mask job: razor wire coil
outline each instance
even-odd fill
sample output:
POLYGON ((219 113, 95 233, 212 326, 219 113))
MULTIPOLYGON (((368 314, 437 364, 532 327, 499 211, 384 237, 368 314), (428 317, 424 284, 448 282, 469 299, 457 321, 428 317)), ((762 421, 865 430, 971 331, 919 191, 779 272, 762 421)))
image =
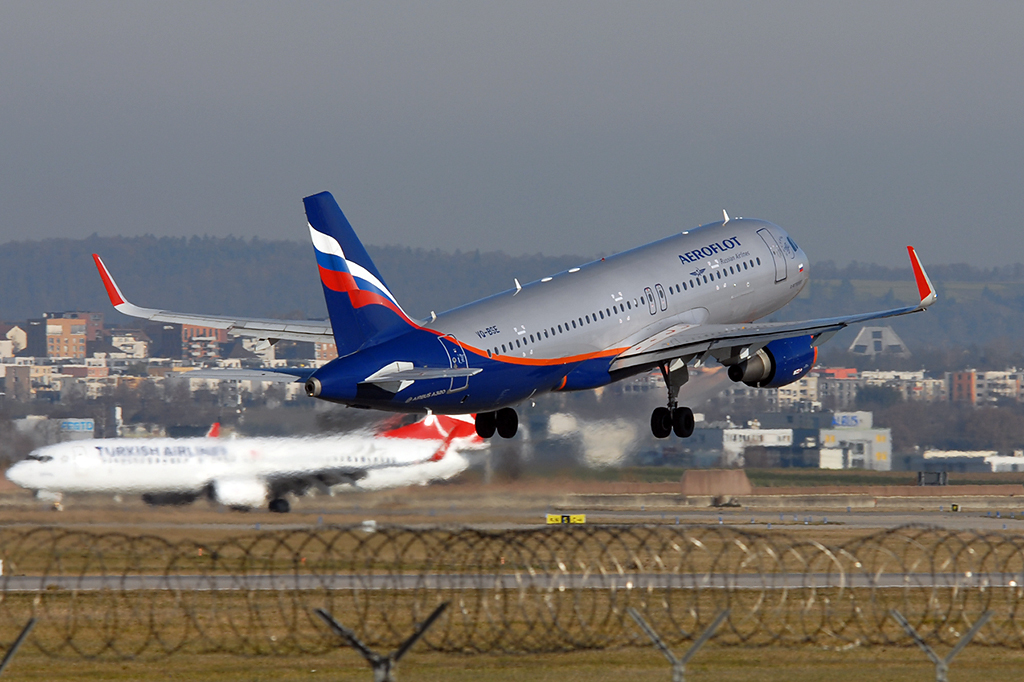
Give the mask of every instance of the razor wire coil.
POLYGON ((118 659, 212 652, 257 655, 321 653, 336 647, 338 642, 311 610, 323 607, 374 647, 395 646, 441 602, 452 605, 422 640, 431 649, 450 652, 538 653, 647 644, 626 613, 633 606, 673 645, 696 637, 723 607, 731 611, 715 638, 721 644, 753 646, 811 644, 831 647, 907 643, 907 636, 889 614, 896 607, 927 639, 951 645, 988 609, 995 614, 976 638, 980 644, 1018 648, 1024 646, 1024 536, 909 526, 871 534, 837 545, 825 545, 779 531, 764 533, 727 526, 595 525, 493 531, 475 529, 339 526, 252 533, 208 543, 54 528, 0 531, 0 556, 5 570, 0 582, 0 644, 6 649, 29 617, 40 619, 29 641, 50 657, 118 659))

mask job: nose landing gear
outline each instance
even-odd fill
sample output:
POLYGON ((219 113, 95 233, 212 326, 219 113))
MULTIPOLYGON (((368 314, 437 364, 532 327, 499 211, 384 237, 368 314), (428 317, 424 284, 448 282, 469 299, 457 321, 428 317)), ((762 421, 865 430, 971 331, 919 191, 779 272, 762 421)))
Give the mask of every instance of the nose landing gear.
POLYGON ((668 407, 657 407, 652 413, 651 422, 652 433, 657 438, 667 438, 673 431, 679 438, 687 438, 692 435, 694 428, 694 416, 692 410, 688 407, 679 407, 677 400, 679 389, 688 379, 688 372, 686 363, 681 360, 675 360, 670 363, 665 361, 659 365, 666 383, 668 394, 668 407))

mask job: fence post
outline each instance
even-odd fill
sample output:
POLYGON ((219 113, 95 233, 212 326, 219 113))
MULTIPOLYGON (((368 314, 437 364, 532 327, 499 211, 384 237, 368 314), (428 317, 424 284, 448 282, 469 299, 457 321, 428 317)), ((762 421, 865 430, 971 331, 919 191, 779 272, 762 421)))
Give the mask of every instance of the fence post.
POLYGON ((972 640, 993 614, 992 610, 985 611, 972 627, 958 642, 945 658, 940 657, 924 640, 920 635, 898 610, 892 608, 891 613, 894 618, 904 629, 932 661, 935 665, 936 671, 936 682, 948 682, 948 671, 953 660, 972 640))
POLYGON ((8 650, 0 664, 0 675, 2 675, 7 666, 22 644, 36 623, 36 618, 32 617, 27 623, 19 635, 8 650))
POLYGON ((345 640, 365 658, 372 668, 374 682, 395 682, 395 669, 400 660, 423 635, 427 630, 448 607, 450 602, 443 602, 425 620, 416 627, 412 635, 400 644, 396 650, 386 656, 382 656, 368 647, 358 639, 355 632, 337 622, 332 616, 322 609, 315 609, 315 613, 339 636, 345 640))
POLYGON ((724 621, 729 613, 729 609, 720 611, 711 624, 697 639, 681 659, 677 659, 669 647, 634 607, 628 607, 627 612, 660 650, 672 666, 672 682, 685 682, 685 666, 711 637, 724 621))

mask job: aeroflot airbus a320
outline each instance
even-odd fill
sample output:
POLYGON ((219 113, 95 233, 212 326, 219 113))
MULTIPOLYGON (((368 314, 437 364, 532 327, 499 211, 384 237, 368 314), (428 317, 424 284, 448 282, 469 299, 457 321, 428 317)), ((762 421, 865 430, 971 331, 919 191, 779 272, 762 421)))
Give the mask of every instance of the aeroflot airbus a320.
POLYGON ((265 371, 199 370, 209 376, 304 382, 308 396, 356 407, 402 412, 477 413, 475 426, 479 436, 513 438, 519 425, 515 405, 540 393, 591 389, 659 367, 667 384, 667 405, 653 410, 650 427, 656 437, 691 436, 694 423, 691 409, 677 404, 678 389, 688 380, 688 365, 714 358, 727 367, 730 379, 756 387, 781 387, 802 378, 815 363, 818 346, 847 325, 921 311, 934 302, 937 295, 912 246, 908 249, 921 301, 916 305, 862 314, 787 323, 754 322, 791 302, 809 281, 808 257, 785 231, 770 222, 752 219, 724 219, 547 277, 422 320, 411 319, 400 307, 330 192, 304 198, 305 210, 330 319, 326 321, 290 321, 183 314, 135 306, 126 300, 99 257, 93 255, 112 303, 121 313, 156 321, 203 325, 273 344, 276 340, 335 341, 339 357, 321 367, 265 371))

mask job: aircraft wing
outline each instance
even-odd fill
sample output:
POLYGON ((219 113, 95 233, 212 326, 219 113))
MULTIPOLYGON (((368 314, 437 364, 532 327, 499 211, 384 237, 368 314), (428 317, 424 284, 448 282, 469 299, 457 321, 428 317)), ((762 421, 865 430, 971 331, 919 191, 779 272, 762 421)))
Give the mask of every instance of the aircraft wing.
POLYGON ((330 467, 298 474, 272 475, 266 478, 269 487, 273 490, 275 495, 282 495, 288 492, 301 496, 307 493, 310 489, 314 489, 324 494, 328 494, 332 486, 346 483, 351 484, 367 476, 367 468, 345 467, 330 467))
POLYGON ((653 364, 678 358, 728 348, 751 355, 769 342, 778 339, 809 335, 815 337, 813 345, 819 345, 848 325, 923 311, 936 300, 935 288, 920 263, 913 247, 907 247, 920 296, 920 304, 882 311, 796 322, 723 324, 680 324, 661 331, 639 342, 617 356, 611 366, 612 371, 653 364))
POLYGON ((153 321, 197 325, 226 330, 230 336, 239 336, 270 340, 285 340, 323 342, 334 342, 330 321, 312 320, 286 320, 220 316, 180 313, 157 309, 140 307, 128 302, 116 284, 102 260, 96 253, 92 255, 111 302, 115 309, 124 314, 153 321))

